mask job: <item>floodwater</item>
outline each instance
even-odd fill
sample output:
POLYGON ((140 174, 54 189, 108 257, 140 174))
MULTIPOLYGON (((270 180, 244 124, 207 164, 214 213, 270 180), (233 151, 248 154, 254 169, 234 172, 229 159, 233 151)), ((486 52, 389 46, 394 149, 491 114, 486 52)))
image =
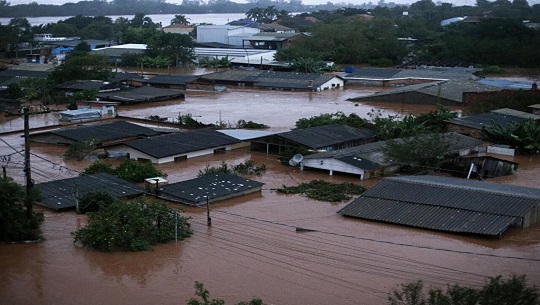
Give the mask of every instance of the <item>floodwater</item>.
MULTIPOLYGON (((206 225, 206 209, 172 205, 192 217, 193 236, 181 242, 156 246, 153 251, 138 253, 103 253, 83 248, 73 243, 70 233, 85 224, 87 217, 70 212, 58 213, 46 211, 43 229, 46 240, 42 243, 0 245, 0 304, 181 304, 194 295, 193 282, 203 282, 213 297, 224 298, 229 305, 258 296, 267 304, 386 304, 387 293, 399 283, 421 279, 428 285, 443 287, 450 283, 479 287, 489 276, 517 274, 526 274, 531 284, 540 285, 540 225, 523 230, 512 229, 499 239, 491 239, 442 233, 341 217, 336 212, 348 202, 336 204, 314 201, 298 195, 283 195, 275 192, 276 188, 317 179, 326 179, 333 182, 358 182, 357 177, 346 175, 329 176, 324 171, 305 171, 280 165, 275 156, 241 149, 220 154, 195 158, 183 162, 160 165, 171 183, 192 178, 206 165, 217 165, 223 160, 232 165, 251 159, 257 164, 266 164, 269 170, 261 176, 251 178, 265 183, 262 192, 211 205, 212 227, 206 225), (315 230, 297 232, 296 228, 315 230)), ((375 105, 347 103, 346 98, 374 92, 379 88, 357 88, 316 93, 303 93, 272 91, 232 90, 222 93, 188 92, 186 100, 125 107, 120 108, 120 115, 140 117, 155 115, 174 118, 180 113, 190 113, 203 123, 214 123, 220 120, 233 123, 240 119, 251 120, 269 125, 275 130, 291 129, 297 119, 330 112, 357 113, 364 117, 375 105)), ((32 175, 36 183, 74 176, 92 161, 63 161, 61 155, 66 148, 42 144, 32 144, 32 175)), ((536 186, 540 171, 540 156, 515 157, 520 166, 517 173, 496 181, 519 185, 536 186)), ((23 148, 23 141, 19 134, 0 135, 7 144, 0 142, 0 155, 7 155, 23 148)), ((14 153, 8 162, 2 161, 9 175, 22 183, 22 156, 14 153)), ((429 111, 433 109, 408 105, 382 105, 389 114, 429 111)), ((31 126, 42 126, 54 121, 54 114, 32 117, 31 126)), ((3 130, 15 130, 20 119, 11 119, 2 123, 3 130)), ((378 181, 368 180, 362 183, 369 187, 378 181)))

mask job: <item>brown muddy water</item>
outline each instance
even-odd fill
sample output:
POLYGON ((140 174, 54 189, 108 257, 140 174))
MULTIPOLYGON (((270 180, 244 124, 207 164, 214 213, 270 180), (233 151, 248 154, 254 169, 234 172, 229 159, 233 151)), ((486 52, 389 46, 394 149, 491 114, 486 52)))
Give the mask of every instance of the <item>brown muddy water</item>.
MULTIPOLYGON (((270 168, 260 177, 249 177, 265 183, 261 193, 213 204, 211 208, 212 226, 206 226, 206 210, 173 205, 192 217, 193 236, 181 242, 157 246, 153 251, 138 253, 103 253, 83 248, 73 244, 70 233, 85 224, 86 217, 71 212, 57 213, 46 211, 43 229, 46 240, 42 243, 0 245, 0 304, 184 304, 193 294, 193 281, 203 282, 213 297, 224 298, 229 305, 258 295, 267 304, 385 304, 388 291, 400 283, 420 279, 429 285, 442 286, 451 283, 480 287, 489 276, 517 274, 526 274, 531 284, 540 285, 540 225, 523 230, 512 229, 499 240, 449 234, 340 217, 336 212, 348 202, 334 204, 315 201, 296 195, 280 195, 273 190, 283 185, 294 185, 314 179, 325 179, 335 182, 358 182, 357 177, 336 175, 281 166, 274 156, 241 149, 221 154, 190 159, 184 162, 160 165, 160 169, 168 173, 169 182, 175 182, 193 178, 206 164, 217 165, 223 160, 232 165, 251 159, 270 168), (295 232, 297 227, 315 231, 295 232)), ((297 119, 330 112, 341 111, 365 116, 375 105, 352 104, 345 99, 378 90, 360 89, 311 93, 271 92, 231 90, 223 93, 188 93, 186 101, 168 102, 120 108, 120 115, 143 117, 149 115, 176 117, 179 113, 190 113, 205 124, 221 120, 231 122, 243 119, 266 124, 277 130, 292 128, 297 119)), ((32 174, 36 183, 74 176, 91 162, 64 161, 61 156, 65 148, 42 144, 32 144, 32 174)), ((520 166, 517 174, 495 180, 499 182, 537 187, 540 175, 540 156, 515 157, 520 166)), ((8 175, 22 183, 22 156, 16 154, 0 165, 7 167, 8 175)), ((395 105, 377 105, 391 114, 428 111, 434 108, 395 105)), ((1 135, 3 140, 18 151, 24 146, 21 134, 1 135)), ((32 117, 32 127, 56 124, 54 114, 32 117)), ((1 128, 14 130, 19 119, 4 120, 1 128)), ((15 153, 12 148, 0 141, 0 156, 15 153)), ((369 180, 362 182, 369 187, 378 181, 369 180)))

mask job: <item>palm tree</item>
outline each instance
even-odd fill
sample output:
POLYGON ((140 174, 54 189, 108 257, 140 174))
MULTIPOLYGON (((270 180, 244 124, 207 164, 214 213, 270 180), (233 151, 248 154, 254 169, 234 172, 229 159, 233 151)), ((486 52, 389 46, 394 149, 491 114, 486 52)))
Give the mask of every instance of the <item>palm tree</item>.
POLYGON ((184 25, 190 25, 190 22, 187 20, 190 18, 186 18, 185 15, 177 14, 171 21, 171 25, 183 24, 184 25))
POLYGON ((246 13, 245 15, 248 20, 256 21, 257 22, 261 22, 261 21, 264 17, 264 10, 258 7, 254 7, 256 8, 249 9, 246 13))

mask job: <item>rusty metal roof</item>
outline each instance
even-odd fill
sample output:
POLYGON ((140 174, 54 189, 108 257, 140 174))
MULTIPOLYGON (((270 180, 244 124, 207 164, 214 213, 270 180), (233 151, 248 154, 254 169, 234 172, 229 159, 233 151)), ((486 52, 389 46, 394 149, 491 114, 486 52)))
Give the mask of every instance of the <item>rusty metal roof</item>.
POLYGON ((386 178, 338 212, 340 215, 444 231, 490 235, 500 235, 511 225, 527 214, 531 209, 540 204, 540 189, 528 188, 488 182, 436 176, 407 176, 386 178))

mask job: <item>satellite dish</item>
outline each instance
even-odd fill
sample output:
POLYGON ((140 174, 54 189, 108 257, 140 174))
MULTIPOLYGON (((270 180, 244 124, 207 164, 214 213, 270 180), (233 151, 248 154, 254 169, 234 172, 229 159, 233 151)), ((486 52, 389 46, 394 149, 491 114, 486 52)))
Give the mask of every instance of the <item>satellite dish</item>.
POLYGON ((299 165, 298 164, 298 163, 293 160, 295 159, 290 159, 289 161, 289 165, 294 167, 299 165))
POLYGON ((303 160, 303 156, 301 154, 297 154, 293 156, 292 160, 297 163, 301 163, 303 160))

